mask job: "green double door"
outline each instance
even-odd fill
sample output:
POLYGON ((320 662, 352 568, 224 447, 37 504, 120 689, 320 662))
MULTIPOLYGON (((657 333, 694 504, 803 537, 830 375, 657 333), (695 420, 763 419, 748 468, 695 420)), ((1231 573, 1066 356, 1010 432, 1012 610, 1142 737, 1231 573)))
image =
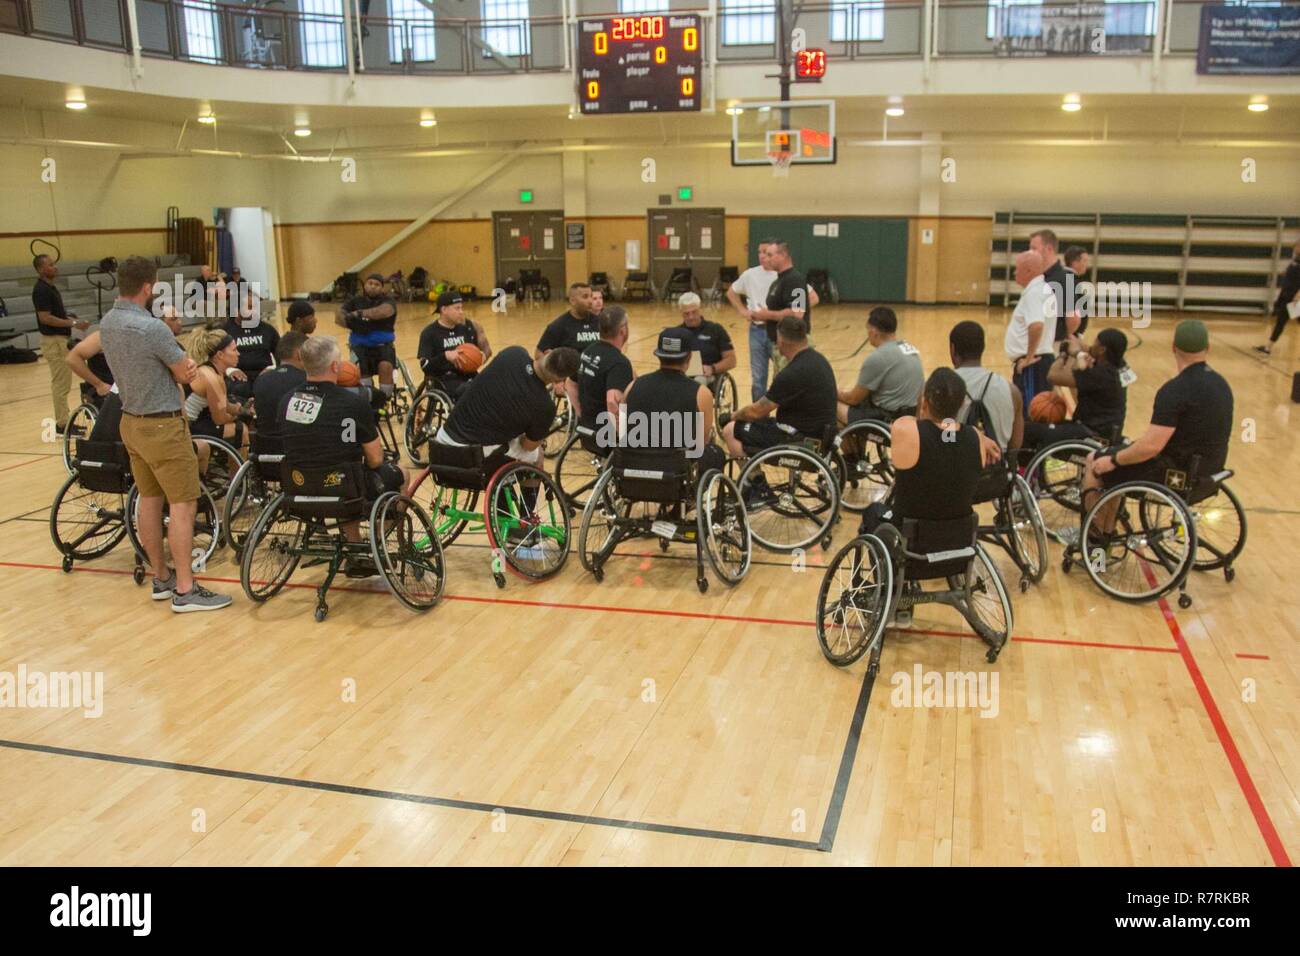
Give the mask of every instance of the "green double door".
POLYGON ((908 221, 904 219, 850 219, 789 217, 771 218, 750 218, 749 229, 750 265, 757 265, 757 247, 760 240, 769 236, 783 239, 788 242, 795 267, 805 274, 812 268, 827 269, 838 287, 841 301, 870 302, 898 302, 906 299, 908 221))

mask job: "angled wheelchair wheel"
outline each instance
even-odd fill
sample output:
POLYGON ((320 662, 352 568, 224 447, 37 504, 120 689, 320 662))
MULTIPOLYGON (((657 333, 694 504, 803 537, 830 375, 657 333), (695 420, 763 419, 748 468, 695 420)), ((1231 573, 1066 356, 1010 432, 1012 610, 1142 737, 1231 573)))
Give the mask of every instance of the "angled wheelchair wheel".
POLYGON ((202 435, 191 436, 199 462, 201 483, 215 501, 220 502, 225 498, 231 483, 243 464, 243 457, 236 448, 223 439, 202 435))
POLYGON ((49 524, 52 539, 56 547, 67 559, 90 560, 106 554, 114 548, 126 534, 126 504, 128 495, 120 492, 102 492, 89 490, 79 485, 77 474, 71 474, 57 493, 51 508, 49 524))
POLYGON ((564 492, 571 508, 575 513, 584 507, 588 498, 604 468, 604 461, 583 447, 576 431, 566 442, 556 461, 554 471, 556 481, 564 492))
POLYGON ((1015 551, 1015 557, 1023 575, 1022 583, 1026 588, 1029 583, 1035 584, 1041 581, 1045 573, 1048 559, 1046 532, 1037 501, 1024 478, 1017 474, 1013 479, 1010 495, 1006 501, 998 504, 999 522, 1006 521, 1008 530, 1007 538, 1015 551))
POLYGON ((282 589, 298 565, 308 534, 307 524, 301 519, 288 513, 283 494, 277 494, 261 512, 248 534, 240 564, 240 581, 246 595, 254 602, 264 602, 282 589))
POLYGON ((619 519, 625 517, 629 504, 617 494, 613 470, 607 470, 602 473, 587 500, 581 516, 578 541, 578 555, 583 568, 595 575, 598 581, 603 577, 603 568, 599 559, 615 538, 619 519))
POLYGON ((727 585, 733 586, 743 580, 749 571, 752 555, 752 545, 747 516, 739 490, 734 481, 719 471, 711 470, 703 476, 698 485, 696 499, 697 540, 715 574, 727 585))
POLYGON ((714 388, 714 401, 715 423, 722 414, 731 415, 738 411, 739 405, 738 390, 734 379, 729 372, 725 372, 717 378, 714 388))
POLYGON ((451 413, 451 401, 445 393, 438 389, 430 389, 423 392, 415 401, 406 419, 404 431, 404 445, 410 460, 417 466, 424 467, 428 465, 428 446, 451 413))
POLYGON ((1196 571, 1206 571, 1222 569, 1230 573, 1233 563, 1245 547, 1247 532, 1246 516, 1241 502, 1226 484, 1219 484, 1214 494, 1189 506, 1196 529, 1197 548, 1194 565, 1196 571))
POLYGON ((949 579, 950 586, 962 592, 961 604, 958 608, 972 628, 988 646, 987 658, 990 663, 994 662, 1003 647, 1010 638, 1014 623, 1011 600, 1001 577, 983 545, 976 543, 976 554, 964 576, 949 579))
POLYGON ((566 396, 561 396, 556 401, 555 405, 556 411, 551 428, 543 444, 545 458, 553 460, 563 449, 565 444, 574 433, 576 420, 573 409, 566 396))
POLYGON ((1195 523, 1181 498, 1160 484, 1132 481, 1104 491, 1084 518, 1079 545, 1087 573, 1103 592, 1120 600, 1134 602, 1155 600, 1182 585, 1191 569, 1197 550, 1195 523))
POLYGON ((75 408, 70 415, 62 439, 62 455, 65 469, 70 476, 75 470, 73 462, 77 438, 89 438, 97 420, 98 410, 94 405, 83 403, 75 408))
POLYGON ((1031 492, 1037 500, 1045 531, 1060 540, 1065 537, 1063 532, 1078 528, 1082 509, 1080 498, 1087 456, 1102 447, 1098 442, 1086 440, 1068 440, 1044 447, 1037 452, 1025 470, 1024 475, 1031 492))
POLYGON ((890 455, 890 428, 884 423, 871 420, 863 420, 849 425, 836 436, 836 448, 843 461, 841 499, 842 506, 852 513, 863 513, 870 504, 886 499, 894 482, 894 471, 890 455))
POLYGON ((491 479, 485 493, 484 518, 490 546, 515 573, 532 580, 542 580, 556 574, 567 560, 570 536, 570 509, 559 486, 550 475, 528 463, 515 461, 502 466, 491 479))
MULTIPOLYGON (((221 511, 211 492, 200 483, 200 496, 197 500, 189 562, 192 570, 195 574, 205 573, 209 561, 222 542, 221 511)), ((137 556, 147 564, 149 559, 138 534, 139 520, 139 494, 138 487, 133 486, 126 502, 126 525, 127 535, 137 556)), ((172 567, 178 559, 169 553, 168 530, 170 522, 170 506, 164 501, 162 518, 165 558, 172 567)))
POLYGON ((256 462, 250 459, 244 462, 230 484, 222 504, 222 528, 226 543, 230 546, 237 556, 241 554, 248 534, 261 511, 273 496, 275 492, 262 476, 256 462))
POLYGON ((746 464, 737 483, 746 505, 753 540, 768 550, 787 553, 828 542, 839 510, 839 480, 825 460, 810 451, 797 446, 778 446, 761 451, 746 464))
POLYGON ((479 492, 440 485, 434 475, 426 470, 408 494, 427 513, 442 548, 449 547, 467 527, 471 515, 476 515, 479 507, 479 492))
POLYGON ((823 654, 832 663, 841 667, 851 665, 880 642, 890 618, 889 611, 894 589, 894 571, 888 548, 876 535, 869 534, 854 538, 838 551, 828 565, 819 588, 816 615, 817 636, 823 654))
POLYGON ((442 550, 428 516, 420 506, 410 499, 394 492, 388 492, 378 498, 372 507, 369 524, 370 543, 373 559, 393 595, 405 606, 414 611, 424 611, 434 606, 442 595, 445 578, 445 568, 442 550))

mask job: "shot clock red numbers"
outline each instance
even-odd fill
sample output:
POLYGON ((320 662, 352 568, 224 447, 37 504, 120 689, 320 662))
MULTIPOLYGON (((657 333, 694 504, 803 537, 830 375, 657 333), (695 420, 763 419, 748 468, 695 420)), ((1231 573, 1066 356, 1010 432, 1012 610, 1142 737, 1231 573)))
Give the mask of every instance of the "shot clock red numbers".
POLYGON ((701 20, 699 14, 664 14, 660 15, 599 17, 580 20, 577 33, 576 80, 581 113, 588 115, 665 111, 699 111, 702 106, 701 77, 702 73, 701 20))
POLYGON ((827 62, 825 50, 812 48, 797 51, 795 62, 795 76, 797 80, 806 81, 819 81, 825 76, 827 62))

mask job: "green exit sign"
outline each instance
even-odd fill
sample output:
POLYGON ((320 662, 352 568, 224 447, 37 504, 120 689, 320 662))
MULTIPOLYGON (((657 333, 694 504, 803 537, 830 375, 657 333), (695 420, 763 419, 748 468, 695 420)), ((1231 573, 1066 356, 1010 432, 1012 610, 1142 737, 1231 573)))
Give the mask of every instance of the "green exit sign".
POLYGON ((532 189, 521 189, 519 193, 519 200, 521 204, 528 204, 533 202, 534 194, 532 189))
POLYGON ((680 186, 677 191, 677 197, 679 201, 691 201, 693 198, 693 187, 687 186, 680 186))

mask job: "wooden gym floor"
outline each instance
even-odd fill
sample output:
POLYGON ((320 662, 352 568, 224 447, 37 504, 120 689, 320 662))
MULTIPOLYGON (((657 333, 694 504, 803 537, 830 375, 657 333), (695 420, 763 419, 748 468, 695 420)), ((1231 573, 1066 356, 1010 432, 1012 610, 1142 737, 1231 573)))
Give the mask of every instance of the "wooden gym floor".
MULTIPOLYGON (((567 864, 1274 865, 1300 854, 1300 664, 1295 622, 1300 616, 1300 508, 1293 481, 1300 458, 1289 393, 1300 337, 1294 328, 1267 362, 1248 351, 1264 334, 1263 320, 1212 318, 1213 362, 1233 383, 1241 427, 1228 460, 1249 515, 1249 542, 1232 585, 1217 573, 1194 576, 1194 607, 1120 604, 1103 596, 1079 569, 1065 576, 1054 542, 1044 582, 1020 596, 1007 558, 994 552, 1013 588, 1016 638, 993 667, 954 611, 922 606, 910 631, 889 633, 879 678, 870 686, 863 663, 842 671, 824 661, 811 624, 823 553, 813 552, 801 573, 783 556, 761 552, 742 586, 697 594, 689 549, 628 545, 598 586, 573 557, 554 581, 494 587, 483 538, 467 537, 448 550, 446 599, 428 615, 415 616, 370 586, 335 591, 326 624, 312 622, 314 571, 297 571, 291 588, 261 607, 249 603, 224 552, 209 565, 205 581, 237 596, 229 611, 178 617, 131 583, 130 545, 64 575, 48 533, 48 507, 65 474, 55 446, 42 443, 41 420, 50 413, 45 365, 0 368, 0 672, 103 671, 105 707, 97 720, 69 710, 0 708, 0 864, 567 864), (891 679, 923 671, 996 671, 999 711, 892 706, 891 679)), ((997 365, 1006 317, 1002 309, 902 307, 902 334, 923 349, 927 368, 947 361, 946 330, 963 317, 984 321, 997 365)), ((1154 389, 1172 373, 1170 319, 1157 319, 1128 354, 1140 377, 1130 395, 1129 434, 1146 425, 1154 389)), ((819 308, 815 341, 848 383, 863 356, 865 307, 819 308)), ((495 315, 481 302, 473 310, 496 346, 533 343, 559 306, 495 315)), ((633 306, 630 354, 639 372, 653 368, 651 338, 672 314, 665 306, 633 306)), ((403 306, 398 350, 411 364, 427 306, 403 306)), ((722 318, 737 337, 741 398, 748 397, 747 343, 730 311, 722 318)), ((837 546, 853 535, 852 517, 838 526, 837 546)))

